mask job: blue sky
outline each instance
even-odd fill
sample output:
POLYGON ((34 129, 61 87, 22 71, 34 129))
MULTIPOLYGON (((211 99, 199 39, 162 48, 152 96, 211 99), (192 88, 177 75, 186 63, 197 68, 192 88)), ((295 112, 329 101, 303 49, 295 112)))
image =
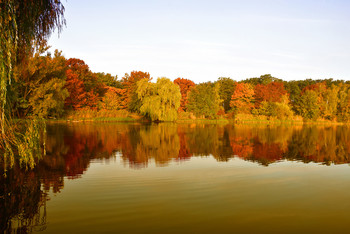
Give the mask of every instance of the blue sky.
POLYGON ((68 0, 62 1, 66 9, 65 14, 67 26, 59 36, 53 34, 48 42, 52 48, 62 50, 65 56, 83 59, 93 72, 105 72, 120 77, 133 70, 149 72, 154 79, 164 76, 173 80, 179 77, 191 79, 195 82, 215 81, 219 77, 230 77, 237 80, 269 74, 284 80, 298 80, 307 78, 318 79, 329 78, 350 80, 350 0, 265 0, 225 1, 221 0, 205 1, 181 1, 136 1, 131 0, 119 1, 100 0, 96 1, 68 0))

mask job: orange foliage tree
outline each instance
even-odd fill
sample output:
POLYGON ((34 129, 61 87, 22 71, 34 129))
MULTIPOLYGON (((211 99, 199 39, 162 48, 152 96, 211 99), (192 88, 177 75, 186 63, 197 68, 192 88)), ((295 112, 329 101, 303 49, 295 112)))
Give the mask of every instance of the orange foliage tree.
POLYGON ((287 91, 286 91, 282 82, 271 82, 267 84, 257 84, 255 87, 255 101, 256 99, 255 105, 258 107, 262 101, 273 102, 281 102, 282 98, 283 95, 287 94, 287 91))
POLYGON ((76 58, 72 58, 67 61, 66 82, 66 87, 69 91, 70 95, 66 100, 65 104, 66 108, 71 108, 75 110, 82 108, 87 107, 94 109, 97 108, 97 104, 101 97, 106 91, 104 84, 98 81, 96 75, 92 73, 89 69, 88 65, 86 65, 84 61, 76 58))
POLYGON ((240 113, 238 112, 245 113, 250 113, 253 107, 254 97, 254 90, 251 84, 245 83, 236 83, 236 88, 233 94, 232 95, 230 105, 234 112, 235 113, 240 113))
POLYGON ((188 93, 191 89, 191 88, 195 86, 195 83, 192 81, 188 79, 180 78, 178 78, 174 80, 174 83, 178 85, 180 88, 181 95, 180 106, 179 111, 186 111, 186 106, 188 102, 188 96, 187 98, 188 93))
POLYGON ((138 96, 136 92, 137 87, 136 83, 140 80, 143 79, 147 79, 149 82, 152 78, 151 79, 149 72, 136 71, 132 71, 130 75, 126 73, 125 75, 122 79, 122 83, 125 89, 126 90, 124 94, 125 96, 125 100, 127 104, 128 110, 135 112, 138 112, 140 108, 141 104, 138 98, 138 96))
POLYGON ((103 96, 100 107, 105 110, 116 110, 125 109, 127 108, 125 98, 125 94, 126 90, 107 86, 107 91, 105 95, 103 96))

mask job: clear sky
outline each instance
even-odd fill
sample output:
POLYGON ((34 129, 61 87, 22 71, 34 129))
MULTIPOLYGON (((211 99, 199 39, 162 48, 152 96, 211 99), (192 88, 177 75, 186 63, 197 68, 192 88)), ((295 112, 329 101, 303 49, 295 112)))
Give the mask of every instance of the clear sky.
POLYGON ((350 80, 350 0, 344 0, 218 0, 170 0, 138 0, 101 0, 97 1, 85 0, 63 0, 67 25, 59 37, 53 33, 49 42, 53 49, 62 50, 65 58, 79 58, 85 61, 93 72, 103 72, 118 76, 119 80, 124 74, 134 70, 148 72, 155 78, 164 76, 173 80, 179 77, 191 79, 195 82, 215 81, 219 77, 230 77, 237 80, 269 74, 284 80, 298 80, 307 78, 318 79, 329 78, 350 80))

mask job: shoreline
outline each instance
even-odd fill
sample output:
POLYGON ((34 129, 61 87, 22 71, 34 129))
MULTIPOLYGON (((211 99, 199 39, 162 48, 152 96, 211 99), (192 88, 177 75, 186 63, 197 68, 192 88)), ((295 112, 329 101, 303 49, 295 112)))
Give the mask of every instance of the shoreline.
MULTIPOLYGON (((244 125, 333 125, 331 126, 338 125, 349 125, 349 122, 323 121, 325 120, 313 121, 287 120, 253 120, 249 119, 245 120, 223 119, 180 119, 176 121, 166 121, 160 122, 152 121, 144 119, 137 119, 129 117, 127 118, 121 118, 115 117, 117 118, 89 118, 83 119, 85 118, 79 119, 44 119, 49 123, 70 123, 93 122, 104 122, 127 123, 165 123, 188 124, 197 124, 195 123, 204 124, 221 124, 244 125)), ((29 120, 28 118, 23 120, 29 120)))

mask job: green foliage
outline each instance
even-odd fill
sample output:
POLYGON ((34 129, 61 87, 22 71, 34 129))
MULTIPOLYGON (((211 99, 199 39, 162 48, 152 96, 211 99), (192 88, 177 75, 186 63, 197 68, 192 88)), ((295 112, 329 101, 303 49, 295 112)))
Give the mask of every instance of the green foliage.
POLYGON ((231 98, 234 91, 236 82, 230 78, 222 77, 220 77, 217 82, 220 86, 219 92, 220 98, 221 99, 223 100, 223 105, 225 112, 227 112, 231 109, 230 104, 231 98))
POLYGON ((220 88, 219 83, 215 84, 209 82, 203 83, 197 85, 190 91, 188 95, 188 99, 187 110, 193 112, 197 117, 202 116, 214 119, 217 117, 217 113, 220 109, 222 102, 220 98, 219 92, 220 88))
POLYGON ((65 74, 66 70, 66 59, 62 56, 60 52, 56 50, 53 57, 49 54, 43 56, 39 53, 44 53, 49 47, 45 47, 40 50, 32 57, 27 58, 27 65, 23 67, 18 66, 15 73, 17 78, 16 87, 16 96, 17 94, 16 104, 18 108, 18 114, 22 117, 29 115, 41 118, 45 118, 50 116, 54 117, 58 117, 63 114, 63 107, 64 101, 68 96, 68 91, 64 88, 66 76, 65 74))
POLYGON ((286 90, 289 95, 290 102, 292 110, 297 114, 300 115, 299 111, 298 113, 298 108, 301 94, 301 90, 302 90, 299 85, 300 83, 300 81, 292 81, 286 82, 285 80, 284 85, 284 86, 286 90))
POLYGON ((44 121, 33 120, 22 124, 25 129, 24 134, 19 134, 19 137, 17 137, 17 146, 19 158, 19 162, 21 166, 29 166, 30 168, 34 168, 37 159, 39 159, 42 157, 41 146, 43 143, 44 151, 45 156, 45 142, 46 126, 44 121), (42 134, 43 131, 43 136, 42 134))
POLYGON ((287 103, 271 102, 269 102, 263 101, 257 111, 258 114, 268 116, 277 117, 277 118, 282 120, 290 118, 293 116, 293 113, 290 107, 287 103))
POLYGON ((350 121, 350 91, 348 83, 343 85, 340 85, 339 89, 339 100, 337 113, 337 117, 339 121, 347 122, 350 121))
POLYGON ((60 79, 54 78, 45 83, 41 84, 38 88, 35 89, 33 93, 29 99, 29 105, 32 109, 32 114, 40 118, 46 118, 50 116, 53 117, 59 117, 63 114, 64 110, 64 104, 65 100, 69 95, 68 90, 64 88, 65 84, 65 81, 60 79))
POLYGON ((339 99, 338 96, 339 91, 339 87, 336 86, 332 84, 331 87, 327 88, 327 90, 323 93, 322 98, 321 109, 321 113, 322 117, 327 118, 325 119, 333 120, 336 116, 339 99))
POLYGON ((110 73, 106 73, 102 72, 103 73, 94 73, 94 74, 97 78, 97 80, 101 83, 105 84, 107 86, 117 88, 123 88, 122 84, 118 79, 117 74, 116 76, 112 76, 110 73))
MULTIPOLYGON (((15 100, 9 100, 7 91, 12 84, 11 81, 13 77, 13 70, 16 60, 21 63, 26 56, 28 51, 32 50, 35 45, 42 45, 50 35, 52 31, 56 28, 60 31, 65 22, 63 16, 64 8, 59 0, 39 1, 21 1, 9 0, 0 2, 0 45, 1 47, 0 54, 0 125, 1 135, 0 146, 4 151, 4 158, 10 157, 13 162, 14 149, 20 152, 25 152, 32 151, 36 148, 39 137, 35 135, 32 136, 37 138, 28 140, 34 144, 27 144, 25 139, 17 138, 14 133, 14 124, 11 120, 11 112, 6 112, 10 107, 11 101, 15 100)), ((33 157, 33 154, 19 153, 19 157, 23 159, 27 157, 33 157)))
POLYGON ((170 81, 168 78, 162 77, 163 78, 158 78, 156 83, 150 83, 147 79, 143 79, 137 82, 137 87, 136 92, 141 103, 140 112, 145 115, 149 117, 153 121, 175 121, 177 118, 177 111, 180 105, 181 95, 179 86, 170 81))
POLYGON ((266 75, 261 75, 258 79, 257 77, 251 78, 242 81, 245 83, 249 83, 253 85, 254 86, 259 84, 264 85, 266 85, 272 82, 282 82, 282 80, 271 76, 270 74, 264 74, 266 75))
POLYGON ((319 116, 320 112, 318 102, 318 96, 316 92, 312 90, 306 90, 304 94, 301 96, 299 104, 299 111, 301 114, 303 118, 310 120, 316 120, 319 116))
POLYGON ((138 112, 140 111, 141 103, 139 99, 138 94, 136 91, 137 87, 137 82, 143 79, 147 79, 148 81, 152 80, 149 73, 148 72, 136 71, 131 71, 130 75, 126 73, 124 77, 123 76, 122 84, 123 86, 126 90, 126 99, 128 110, 132 112, 138 112))

